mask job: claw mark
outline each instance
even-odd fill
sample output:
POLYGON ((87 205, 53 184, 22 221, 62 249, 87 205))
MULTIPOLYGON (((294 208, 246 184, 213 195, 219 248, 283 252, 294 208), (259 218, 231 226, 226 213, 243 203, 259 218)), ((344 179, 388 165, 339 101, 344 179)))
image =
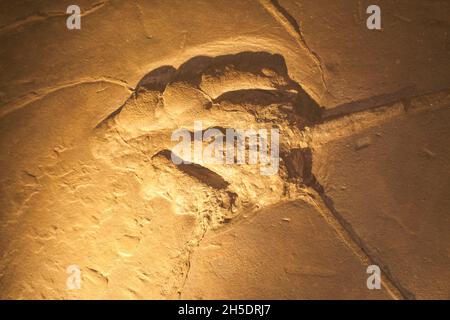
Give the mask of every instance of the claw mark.
MULTIPOLYGON (((188 175, 193 177, 199 181, 215 189, 225 189, 230 185, 223 177, 211 170, 198 164, 192 163, 188 164, 182 163, 176 166, 179 170, 188 175)), ((172 157, 178 157, 169 150, 164 150, 159 152, 154 156, 161 156, 165 158, 170 161, 172 157)))

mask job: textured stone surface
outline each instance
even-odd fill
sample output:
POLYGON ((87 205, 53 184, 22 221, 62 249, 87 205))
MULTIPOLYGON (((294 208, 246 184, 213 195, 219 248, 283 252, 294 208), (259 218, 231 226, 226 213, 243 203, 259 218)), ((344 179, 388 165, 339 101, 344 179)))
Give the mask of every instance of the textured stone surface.
POLYGON ((449 272, 450 257, 449 253, 450 236, 448 231, 450 198, 446 195, 450 181, 450 169, 448 160, 450 155, 448 123, 450 119, 449 104, 446 108, 424 113, 410 113, 383 125, 374 127, 316 149, 313 156, 313 166, 316 177, 323 185, 326 193, 332 200, 336 209, 351 226, 354 231, 387 268, 394 278, 412 295, 418 298, 436 298, 449 299, 450 289, 449 272), (366 142, 363 149, 357 148, 361 141, 366 142))
POLYGON ((385 299, 424 298, 449 298, 449 137, 449 4, 445 1, 381 1, 383 31, 368 31, 365 25, 365 1, 167 1, 80 0, 82 30, 67 30, 65 9, 72 1, 0 1, 0 299, 50 299, 305 298, 385 299), (182 127, 193 130, 193 120, 202 120, 207 127, 280 128, 280 171, 274 176, 264 176, 253 166, 194 165, 174 166, 168 155, 172 130, 182 127), (381 266, 383 285, 381 291, 366 289, 366 267, 373 264, 381 266), (81 267, 81 290, 68 290, 66 284, 70 264, 81 267))
POLYGON ((183 289, 181 297, 189 299, 333 299, 387 299, 391 297, 383 290, 367 291, 366 282, 367 277, 365 265, 345 244, 325 221, 317 207, 302 201, 279 204, 262 210, 249 217, 243 219, 205 237, 200 246, 192 256, 189 277, 183 289))

